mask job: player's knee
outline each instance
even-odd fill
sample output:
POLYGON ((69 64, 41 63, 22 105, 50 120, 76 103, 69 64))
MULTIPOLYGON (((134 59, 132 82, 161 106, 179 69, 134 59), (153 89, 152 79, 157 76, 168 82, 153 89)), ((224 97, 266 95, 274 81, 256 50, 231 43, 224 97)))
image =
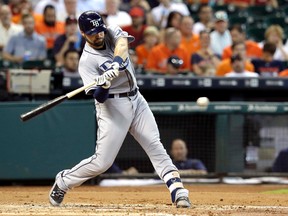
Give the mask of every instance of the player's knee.
POLYGON ((99 162, 99 168, 101 173, 103 173, 109 169, 112 165, 113 164, 113 160, 105 160, 107 161, 103 160, 100 164, 99 162))

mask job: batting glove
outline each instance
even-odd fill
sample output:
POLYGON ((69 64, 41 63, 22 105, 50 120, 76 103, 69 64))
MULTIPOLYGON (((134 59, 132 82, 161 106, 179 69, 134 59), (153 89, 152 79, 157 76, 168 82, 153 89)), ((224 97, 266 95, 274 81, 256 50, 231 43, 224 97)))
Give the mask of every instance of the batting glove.
POLYGON ((110 88, 111 84, 111 82, 109 80, 108 81, 104 75, 102 75, 98 77, 97 78, 96 82, 97 80, 97 86, 101 86, 101 87, 106 89, 110 88))
POLYGON ((106 80, 110 81, 114 79, 119 76, 119 64, 117 62, 113 62, 108 70, 103 74, 106 79, 106 80))

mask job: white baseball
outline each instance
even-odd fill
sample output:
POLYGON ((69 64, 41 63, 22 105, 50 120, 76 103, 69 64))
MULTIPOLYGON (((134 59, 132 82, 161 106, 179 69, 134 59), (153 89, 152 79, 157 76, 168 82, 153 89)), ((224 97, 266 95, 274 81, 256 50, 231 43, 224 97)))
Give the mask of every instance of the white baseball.
POLYGON ((209 99, 206 97, 199 97, 196 102, 198 106, 208 106, 209 102, 209 99))

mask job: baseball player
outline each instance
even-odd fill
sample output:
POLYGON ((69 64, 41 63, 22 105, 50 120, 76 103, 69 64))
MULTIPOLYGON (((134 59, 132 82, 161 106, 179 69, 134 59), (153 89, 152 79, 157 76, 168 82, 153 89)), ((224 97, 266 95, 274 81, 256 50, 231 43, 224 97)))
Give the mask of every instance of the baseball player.
POLYGON ((79 72, 85 85, 91 83, 98 76, 103 74, 104 79, 102 83, 86 90, 86 94, 91 94, 95 99, 96 114, 98 126, 97 133, 97 139, 95 153, 90 157, 83 160, 72 168, 61 171, 56 175, 55 182, 50 192, 49 197, 50 203, 54 206, 59 206, 62 202, 67 191, 104 172, 112 165, 128 132, 135 138, 145 151, 149 157, 158 175, 166 184, 171 194, 172 203, 179 208, 189 208, 191 204, 189 200, 189 191, 185 189, 182 183, 177 169, 160 141, 160 137, 157 125, 153 115, 146 101, 139 91, 134 73, 134 69, 128 55, 128 43, 133 41, 134 37, 129 35, 118 26, 106 26, 103 21, 102 17, 95 11, 86 11, 79 16, 78 21, 79 27, 83 36, 87 40, 79 63, 79 72))

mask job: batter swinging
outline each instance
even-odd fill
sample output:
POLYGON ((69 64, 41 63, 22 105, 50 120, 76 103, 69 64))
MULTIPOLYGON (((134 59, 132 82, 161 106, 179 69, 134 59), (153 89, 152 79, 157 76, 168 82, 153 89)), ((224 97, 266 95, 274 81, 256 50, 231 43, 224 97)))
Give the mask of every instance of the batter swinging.
POLYGON ((159 176, 166 184, 171 194, 172 203, 179 208, 188 208, 190 205, 188 190, 184 188, 177 169, 172 162, 161 142, 157 125, 153 115, 146 101, 139 91, 134 74, 134 69, 128 55, 128 43, 133 41, 134 37, 129 35, 117 26, 110 26, 106 27, 101 16, 96 11, 86 11, 79 16, 78 23, 83 37, 87 40, 79 64, 79 71, 84 84, 91 83, 98 75, 105 74, 105 79, 102 85, 92 87, 86 90, 86 94, 92 94, 95 99, 96 114, 98 126, 97 133, 97 141, 94 155, 82 161, 71 169, 60 171, 56 176, 55 182, 50 192, 49 198, 50 202, 53 206, 59 206, 63 200, 67 191, 104 172, 112 165, 125 138, 128 131, 137 141, 142 147, 150 158, 155 170, 159 176))

